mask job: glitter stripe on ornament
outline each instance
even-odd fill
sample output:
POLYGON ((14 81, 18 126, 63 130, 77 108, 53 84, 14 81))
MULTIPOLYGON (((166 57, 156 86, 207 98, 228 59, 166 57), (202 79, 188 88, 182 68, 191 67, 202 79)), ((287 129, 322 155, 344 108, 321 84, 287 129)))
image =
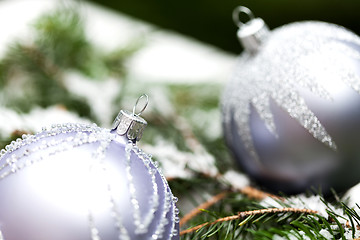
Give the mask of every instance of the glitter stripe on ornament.
MULTIPOLYGON (((11 168, 11 170, 5 172, 0 175, 0 179, 2 179, 6 177, 11 174, 16 172, 37 162, 44 160, 44 156, 40 156, 40 157, 34 160, 28 160, 24 163, 19 163, 18 165, 18 160, 23 159, 21 158, 27 157, 36 152, 41 150, 45 150, 52 147, 61 145, 60 146, 60 148, 58 148, 47 154, 47 156, 50 156, 63 151, 70 149, 70 146, 66 145, 66 143, 71 142, 77 138, 69 138, 65 140, 55 141, 53 140, 49 142, 43 142, 38 146, 30 149, 30 148, 25 149, 25 151, 20 155, 13 154, 11 157, 7 159, 5 165, 1 166, 1 170, 5 169, 7 167, 11 168)), ((74 145, 71 147, 75 147, 78 145, 74 145)))
MULTIPOLYGON (((168 239, 170 239, 173 237, 178 235, 179 234, 177 229, 175 228, 175 224, 178 224, 180 221, 180 219, 178 215, 180 211, 179 210, 176 206, 176 202, 178 202, 178 198, 174 196, 173 197, 171 190, 169 185, 166 179, 161 170, 162 169, 158 169, 158 171, 162 179, 162 181, 166 190, 167 188, 171 197, 172 195, 172 200, 170 196, 170 198, 172 204, 170 207, 172 210, 172 220, 173 218, 171 229, 171 233, 168 239)), ((165 220, 164 222, 165 226, 166 226, 165 220)), ((169 212, 170 208, 169 210, 166 212, 169 212)))
MULTIPOLYGON (((97 133, 104 130, 96 126, 96 124, 91 125, 85 124, 80 124, 66 123, 64 124, 52 125, 51 130, 46 130, 48 129, 44 127, 42 131, 35 135, 24 134, 20 140, 20 138, 15 141, 13 141, 3 149, 0 152, 0 163, 3 157, 4 158, 6 154, 10 153, 26 145, 29 145, 38 141, 44 138, 54 136, 63 133, 78 132, 82 132, 97 133)), ((8 162, 4 165, 0 166, 0 172, 4 168, 10 164, 8 162)), ((25 153, 31 150, 26 148, 25 153)))
POLYGON ((150 161, 145 165, 149 174, 151 178, 152 185, 153 191, 152 195, 150 199, 150 209, 148 213, 142 218, 141 216, 139 203, 136 197, 136 191, 131 172, 131 153, 132 151, 136 154, 141 158, 141 153, 140 155, 138 149, 130 140, 126 146, 125 151, 126 149, 126 174, 130 191, 130 196, 133 207, 134 212, 133 213, 134 221, 136 228, 135 233, 139 234, 146 233, 151 222, 154 217, 154 213, 156 212, 158 204, 158 194, 157 188, 158 190, 157 184, 155 180, 155 176, 156 170, 149 167, 150 161))
MULTIPOLYGON (((40 132, 35 135, 26 134, 22 135, 22 139, 20 138, 19 138, 15 141, 13 141, 3 149, 0 152, 0 160, 8 153, 10 153, 24 146, 35 142, 38 141, 43 138, 57 135, 61 133, 80 132, 87 132, 92 133, 99 132, 103 130, 95 124, 90 125, 88 124, 81 124, 67 123, 63 123, 65 124, 60 124, 54 125, 53 124, 49 131, 47 128, 43 128, 41 132, 40 132)), ((1 166, 0 169, 1 171, 1 166)))
MULTIPOLYGON (((121 216, 120 212, 115 201, 110 183, 107 184, 107 189, 109 196, 110 204, 112 212, 112 215, 115 221, 115 226, 117 229, 119 233, 118 238, 120 240, 130 240, 130 236, 129 236, 128 232, 122 222, 123 220, 121 216)), ((96 159, 100 160, 100 164, 104 165, 103 166, 102 170, 106 171, 106 167, 104 164, 105 155, 105 151, 109 146, 111 141, 110 141, 105 145, 100 145, 96 153, 96 159), (100 154, 101 158, 98 157, 100 154)), ((110 134, 114 137, 116 135, 110 134)))
POLYGON ((314 114, 307 106, 303 98, 302 99, 299 95, 292 92, 290 93, 281 89, 274 99, 277 103, 282 105, 286 109, 290 109, 289 114, 292 118, 297 119, 299 123, 313 135, 317 139, 332 149, 336 151, 337 147, 335 143, 322 125, 318 119, 314 114))
POLYGON ((126 158, 126 175, 128 182, 129 191, 130 195, 130 201, 133 206, 133 211, 134 223, 136 227, 136 232, 139 232, 139 230, 141 223, 141 216, 139 203, 136 197, 136 190, 135 186, 133 182, 133 177, 131 173, 131 156, 132 144, 128 143, 125 148, 126 158))
MULTIPOLYGON (((66 140, 56 141, 52 141, 44 145, 44 144, 40 145, 37 147, 25 149, 24 153, 18 156, 17 157, 14 153, 11 157, 11 160, 7 160, 5 164, 0 168, 6 170, 6 166, 10 168, 10 170, 6 171, 0 175, 0 180, 2 180, 8 176, 12 174, 16 173, 26 167, 28 167, 38 162, 43 161, 45 156, 39 156, 39 158, 28 160, 24 163, 18 163, 18 160, 23 159, 21 158, 27 157, 34 153, 38 151, 45 150, 54 146, 69 142, 72 142, 73 138, 70 138, 66 140)), ((47 154, 47 156, 51 156, 69 149, 67 145, 63 145, 61 148, 55 149, 51 151, 47 154)))
POLYGON ((252 102, 255 108, 259 114, 261 119, 264 120, 265 124, 267 128, 274 136, 278 137, 278 135, 276 131, 276 126, 275 124, 273 115, 269 113, 271 113, 270 107, 270 103, 269 98, 265 98, 267 100, 261 100, 265 97, 263 97, 260 95, 259 97, 255 97, 252 102))
POLYGON ((93 215, 90 210, 88 214, 88 219, 90 230, 91 236, 91 240, 101 240, 100 236, 99 235, 99 230, 96 228, 95 223, 93 217, 93 215))
MULTIPOLYGON (((171 228, 172 230, 169 238, 170 240, 173 236, 177 236, 178 235, 178 231, 175 227, 175 224, 178 224, 180 221, 180 219, 178 215, 179 211, 175 204, 178 200, 178 198, 173 196, 172 199, 172 207, 171 205, 172 212, 172 216, 173 220, 171 224, 172 224, 171 228)), ((172 195, 171 192, 170 194, 172 195)))
POLYGON ((150 161, 155 168, 151 170, 155 172, 156 168, 161 178, 165 190, 165 204, 160 223, 157 228, 155 232, 152 236, 152 239, 158 239, 162 237, 165 230, 166 225, 169 224, 168 220, 166 219, 166 215, 170 212, 170 208, 172 211, 171 215, 173 220, 171 223, 172 224, 170 228, 171 229, 171 233, 169 234, 168 239, 170 239, 173 237, 178 235, 178 231, 175 227, 175 223, 179 223, 180 219, 178 216, 180 210, 176 207, 175 203, 178 201, 177 197, 171 197, 173 196, 171 192, 170 187, 166 179, 158 165, 159 165, 158 162, 152 160, 151 158, 152 157, 147 154, 143 153, 141 149, 140 149, 135 145, 134 144, 133 148, 136 153, 140 155, 143 160, 145 165, 149 165, 150 161))
MULTIPOLYGON (((180 218, 178 217, 176 212, 178 212, 178 210, 175 205, 174 203, 172 206, 172 216, 174 221, 172 221, 171 232, 171 233, 168 239, 170 239, 174 236, 177 236, 178 235, 178 231, 175 227, 175 224, 180 222, 180 218)), ((173 199, 173 203, 175 199, 177 202, 177 198, 173 199)))
MULTIPOLYGON (((108 131, 102 131, 95 134, 91 133, 90 135, 84 134, 82 138, 83 139, 83 143, 87 143, 100 142, 99 146, 92 155, 93 158, 98 161, 98 164, 100 164, 103 171, 107 172, 107 168, 104 162, 107 150, 110 145, 110 143, 114 140, 116 135, 112 134, 108 131)), ((118 237, 119 240, 130 240, 130 236, 129 236, 128 232, 122 222, 123 222, 120 212, 117 207, 116 203, 112 195, 112 191, 110 183, 108 181, 107 186, 107 191, 109 195, 109 200, 112 213, 115 223, 114 225, 119 232, 118 237)), ((98 237, 99 230, 96 228, 93 217, 92 220, 93 222, 89 222, 90 226, 91 236, 96 240, 100 239, 99 235, 98 237)), ((92 215, 90 209, 90 213, 92 217, 92 215)))
POLYGON ((44 131, 36 135, 24 135, 22 141, 14 141, 6 147, 7 151, 0 159, 1 162, 6 155, 6 153, 10 153, 18 149, 23 146, 26 146, 39 141, 45 138, 57 135, 62 133, 77 132, 76 137, 69 137, 65 139, 58 141, 53 140, 49 141, 43 140, 40 145, 32 148, 26 148, 22 154, 18 156, 14 154, 9 158, 7 159, 5 164, 0 167, 0 172, 7 167, 11 167, 11 170, 0 174, 0 180, 6 177, 11 174, 31 165, 36 162, 42 161, 44 158, 44 156, 40 156, 37 160, 29 160, 24 163, 19 163, 18 165, 18 160, 29 156, 33 153, 53 147, 57 146, 58 148, 48 153, 48 157, 56 154, 70 149, 76 147, 81 146, 86 143, 90 143, 94 141, 88 141, 88 135, 80 131, 99 133, 103 132, 100 136, 104 139, 114 139, 114 135, 109 132, 105 130, 99 131, 101 129, 93 126, 76 124, 70 124, 68 125, 53 126, 51 131, 44 131), (69 143, 73 143, 70 146, 69 143))
POLYGON ((156 183, 156 179, 157 165, 155 162, 151 161, 151 156, 148 155, 143 152, 135 145, 131 142, 128 143, 132 145, 132 149, 138 156, 142 161, 147 169, 148 172, 151 178, 152 188, 153 188, 152 195, 150 198, 150 209, 149 211, 143 219, 143 220, 139 229, 137 229, 139 233, 145 233, 147 232, 152 220, 153 220, 155 216, 155 212, 158 210, 159 202, 159 195, 158 184, 156 183), (153 169, 150 165, 151 162, 154 167, 153 169))
POLYGON ((120 215, 120 213, 118 209, 114 199, 112 196, 111 192, 111 188, 108 188, 109 195, 111 196, 110 201, 111 205, 112 215, 115 221, 115 226, 119 232, 118 239, 121 240, 130 240, 129 234, 128 233, 126 229, 122 223, 122 219, 120 215))
MULTIPOLYGON (((155 240, 163 237, 163 234, 165 230, 165 227, 168 223, 166 216, 169 212, 171 207, 171 194, 166 186, 166 184, 163 180, 165 192, 165 202, 164 207, 161 218, 160 222, 157 227, 155 232, 152 236, 152 240, 153 238, 155 240)), ((171 238, 169 234, 169 239, 171 238)), ((174 229, 174 226, 171 228, 174 229)))
MULTIPOLYGON (((122 222, 123 220, 115 202, 111 186, 109 182, 107 182, 107 191, 109 196, 109 200, 113 218, 115 222, 115 226, 118 231, 118 240, 130 240, 130 236, 129 236, 128 232, 122 222)), ((108 132, 108 136, 103 135, 100 141, 101 143, 94 153, 92 155, 94 159, 98 161, 98 163, 102 166, 101 169, 107 173, 107 168, 104 162, 107 149, 110 145, 111 141, 115 139, 115 135, 108 132)), ((99 231, 96 227, 92 217, 92 222, 89 222, 91 230, 92 237, 95 238, 91 240, 101 240, 98 235, 99 231)), ((90 135, 88 139, 97 139, 95 135, 90 135)), ((92 216, 91 210, 89 210, 91 215, 92 216)))

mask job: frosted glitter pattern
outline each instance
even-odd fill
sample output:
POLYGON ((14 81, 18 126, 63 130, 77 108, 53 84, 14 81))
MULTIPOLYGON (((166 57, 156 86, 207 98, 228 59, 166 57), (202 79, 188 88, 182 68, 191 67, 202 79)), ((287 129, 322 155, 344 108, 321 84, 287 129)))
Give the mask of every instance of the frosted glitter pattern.
MULTIPOLYGON (((303 88, 324 99, 332 101, 331 93, 326 88, 326 84, 332 81, 342 81, 360 94, 360 78, 350 60, 355 59, 360 60, 360 53, 355 48, 360 46, 360 39, 349 31, 336 25, 319 22, 301 22, 287 25, 271 32, 269 37, 255 55, 245 53, 240 56, 237 63, 237 68, 225 90, 222 102, 225 126, 231 126, 230 122, 234 114, 239 133, 245 148, 255 160, 259 160, 255 149, 249 124, 250 104, 254 107, 270 132, 277 137, 277 132, 273 114, 270 108, 270 98, 284 110, 314 137, 333 150, 337 150, 337 145, 313 112, 309 109, 298 89, 303 88)), ((234 130, 228 127, 224 129, 227 135, 231 136, 234 130)))
MULTIPOLYGON (((114 183, 107 183, 106 188, 108 203, 108 211, 113 221, 113 226, 117 233, 117 239, 122 240, 139 239, 179 239, 175 223, 178 223, 178 210, 175 205, 175 201, 165 178, 157 168, 157 164, 152 161, 151 157, 131 142, 126 142, 124 137, 112 133, 108 130, 100 128, 95 125, 77 124, 55 125, 48 129, 44 128, 42 132, 35 135, 26 135, 10 144, 0 152, 0 183, 12 175, 19 174, 24 170, 29 168, 38 163, 49 160, 53 156, 91 144, 96 144, 91 153, 92 161, 89 170, 100 169, 106 175, 111 172, 106 162, 111 148, 122 146, 124 156, 119 156, 120 166, 124 167, 125 178, 127 182, 128 195, 120 194, 113 189, 114 183), (139 188, 139 179, 150 179, 151 183, 150 195, 144 198, 148 200, 144 206, 143 189, 139 188), (124 211, 131 211, 134 227, 129 227, 129 219, 124 219, 124 211), (146 177, 136 175, 144 168, 146 177), (130 202, 129 209, 120 204, 124 202, 130 202), (143 163, 135 166, 133 160, 143 163)), ((100 219, 97 219, 92 209, 88 210, 88 217, 84 216, 84 221, 88 221, 89 234, 82 239, 101 240, 111 240, 100 236, 105 236, 98 226, 100 219)), ((0 240, 6 239, 6 232, 0 232, 0 240)))

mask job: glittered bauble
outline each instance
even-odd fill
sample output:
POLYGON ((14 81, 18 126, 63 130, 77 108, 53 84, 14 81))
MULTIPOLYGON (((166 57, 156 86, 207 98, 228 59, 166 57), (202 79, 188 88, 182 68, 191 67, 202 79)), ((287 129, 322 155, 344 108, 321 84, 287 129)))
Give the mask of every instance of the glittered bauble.
POLYGON ((261 18, 254 18, 248 8, 240 7, 234 11, 234 18, 239 26, 238 36, 245 50, 239 58, 234 72, 224 92, 222 101, 223 123, 226 140, 237 161, 252 177, 265 186, 276 191, 280 190, 289 193, 297 193, 313 187, 321 187, 323 192, 328 192, 331 187, 340 191, 357 183, 360 179, 360 67, 360 38, 342 27, 328 23, 312 21, 288 24, 270 32, 261 18), (240 12, 248 13, 251 20, 244 24, 237 20, 240 12))
POLYGON ((125 111, 121 111, 112 130, 103 129, 94 125, 68 124, 56 125, 35 135, 26 135, 7 146, 5 150, 1 151, 0 162, 0 240, 104 240, 179 239, 177 209, 175 205, 176 199, 172 194, 167 182, 150 157, 139 149, 134 142, 139 138, 146 122, 138 116, 125 111))

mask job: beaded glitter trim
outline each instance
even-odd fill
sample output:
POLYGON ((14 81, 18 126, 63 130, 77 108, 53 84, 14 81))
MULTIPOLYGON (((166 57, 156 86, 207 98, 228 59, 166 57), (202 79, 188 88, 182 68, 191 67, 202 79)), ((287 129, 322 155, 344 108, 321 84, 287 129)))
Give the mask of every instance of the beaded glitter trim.
MULTIPOLYGON (((107 150, 111 142, 120 136, 112 133, 108 130, 99 127, 95 124, 73 124, 69 123, 65 124, 54 125, 49 128, 45 128, 36 135, 23 135, 22 138, 12 142, 0 151, 0 181, 11 175, 20 171, 24 168, 48 158, 41 155, 36 158, 26 158, 26 161, 19 161, 34 153, 45 150, 48 157, 87 144, 98 142, 100 143, 92 155, 94 159, 98 160, 98 164, 103 164, 105 159, 107 150), (76 133, 68 137, 56 140, 52 139, 48 141, 47 138, 65 133, 76 133), (34 146, 29 145, 34 144, 34 146)), ((151 237, 153 239, 164 239, 163 234, 169 222, 166 217, 170 213, 172 217, 171 228, 171 232, 166 240, 178 235, 174 222, 178 222, 178 210, 175 205, 176 200, 173 196, 163 174, 157 168, 157 163, 152 161, 151 156, 145 153, 134 144, 130 142, 125 145, 126 175, 130 192, 130 198, 133 208, 133 213, 134 223, 136 228, 135 234, 146 234, 154 218, 155 212, 159 210, 159 189, 156 181, 157 173, 160 175, 165 193, 165 200, 161 215, 160 221, 151 237), (143 216, 141 215, 139 203, 136 197, 136 190, 132 178, 130 160, 132 154, 135 154, 144 164, 151 179, 152 191, 150 198, 150 210, 143 216)), ((126 240, 130 240, 129 234, 123 224, 120 212, 112 195, 110 185, 108 185, 109 199, 111 205, 112 215, 119 233, 119 239, 126 240)), ((93 240, 100 240, 99 231, 96 227, 94 216, 89 209, 88 219, 91 238, 93 240)), ((4 238, 0 234, 0 240, 4 238)))

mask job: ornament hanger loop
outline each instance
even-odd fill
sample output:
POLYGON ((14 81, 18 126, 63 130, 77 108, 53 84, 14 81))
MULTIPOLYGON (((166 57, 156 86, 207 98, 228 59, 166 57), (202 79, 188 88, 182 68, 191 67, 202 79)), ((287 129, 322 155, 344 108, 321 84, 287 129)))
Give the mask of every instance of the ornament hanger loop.
POLYGON ((147 94, 142 94, 137 100, 133 108, 133 112, 132 112, 134 116, 138 116, 137 117, 141 115, 142 113, 146 108, 149 102, 149 99, 147 94), (146 101, 144 106, 137 114, 135 113, 136 109, 137 106, 139 102, 142 98, 146 98, 146 101))
POLYGON ((242 6, 237 6, 233 11, 232 17, 234 22, 238 27, 242 27, 245 23, 240 20, 240 14, 245 14, 249 19, 250 20, 254 19, 254 16, 250 9, 246 7, 242 6))

